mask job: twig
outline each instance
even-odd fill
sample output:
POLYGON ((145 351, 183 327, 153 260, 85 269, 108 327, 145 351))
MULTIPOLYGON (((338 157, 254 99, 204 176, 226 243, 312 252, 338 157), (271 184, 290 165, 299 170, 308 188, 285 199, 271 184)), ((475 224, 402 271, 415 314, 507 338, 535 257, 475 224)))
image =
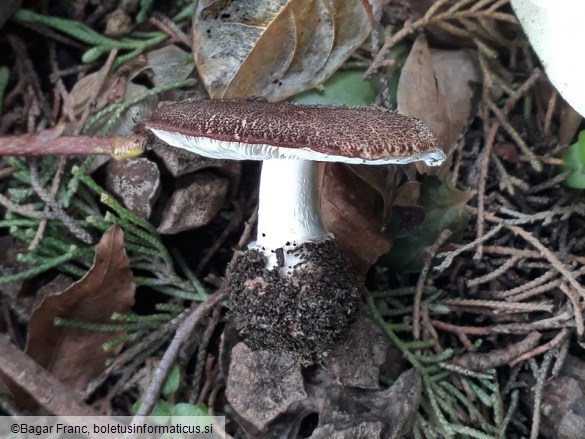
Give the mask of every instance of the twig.
POLYGON ((18 54, 17 59, 19 64, 23 72, 34 92, 35 97, 39 104, 40 108, 47 119, 52 122, 52 114, 45 94, 42 89, 40 80, 33 63, 29 57, 24 42, 19 38, 13 35, 8 35, 8 40, 13 48, 14 52, 18 54))
POLYGON ((195 274, 196 276, 200 275, 202 271, 213 256, 229 236, 240 224, 242 221, 242 213, 240 207, 236 206, 234 214, 232 218, 228 224, 223 230, 221 234, 215 239, 211 247, 206 251, 204 255, 199 262, 195 270, 195 274))
POLYGON ((170 19, 162 14, 156 12, 149 18, 149 22, 151 23, 167 34, 175 41, 180 42, 184 44, 191 49, 192 45, 192 40, 170 19))
POLYGON ((541 303, 525 303, 507 302, 487 300, 467 299, 461 299, 455 298, 453 299, 443 299, 437 302, 440 304, 445 305, 450 307, 454 306, 465 307, 478 307, 505 310, 515 312, 537 312, 541 311, 548 312, 552 312, 553 308, 553 304, 541 303))
POLYGON ((24 206, 17 204, 13 202, 2 194, 0 194, 0 204, 7 209, 12 212, 18 213, 19 215, 35 219, 42 219, 46 218, 51 219, 57 218, 54 213, 50 213, 46 214, 38 211, 29 206, 24 206))
POLYGON ((75 237, 86 244, 90 244, 94 241, 92 235, 82 227, 62 209, 54 199, 40 184, 37 165, 33 161, 29 161, 30 177, 31 184, 36 193, 41 199, 52 211, 55 216, 71 233, 75 237))
POLYGON ((43 407, 51 413, 58 416, 86 416, 97 417, 101 415, 81 400, 78 394, 63 384, 24 353, 15 347, 4 335, 0 334, 0 351, 2 355, 0 359, 0 371, 30 395, 43 407))
POLYGON ((574 287, 581 297, 585 298, 585 290, 573 275, 557 257, 545 246, 536 238, 532 235, 519 227, 510 225, 504 225, 510 230, 524 239, 541 252, 543 257, 547 259, 554 268, 565 277, 568 282, 574 287))
POLYGON ((552 87, 552 91, 547 105, 547 109, 545 114, 545 118, 543 132, 544 137, 550 137, 551 126, 553 113, 557 103, 558 97, 558 93, 556 88, 552 87))
POLYGON ((554 355, 554 351, 547 352, 542 362, 534 389, 534 405, 530 439, 538 439, 540 423, 542 398, 544 386, 546 381, 546 377, 554 355))
POLYGON ((44 133, 36 135, 4 136, 0 137, 0 156, 31 156, 54 155, 87 155, 104 154, 119 159, 137 156, 143 152, 146 144, 146 138, 139 135, 127 137, 69 136, 63 136, 45 140, 44 133))
POLYGON ((458 326, 435 320, 431 320, 430 323, 436 328, 450 332, 455 333, 465 348, 471 353, 474 349, 473 345, 467 336, 467 334, 480 335, 490 335, 490 330, 486 327, 478 327, 458 326))
POLYGON ((521 258, 519 255, 513 256, 506 262, 496 269, 482 276, 471 279, 467 281, 467 287, 473 287, 494 280, 502 275, 515 265, 521 258))
POLYGON ((521 323, 499 324, 494 325, 491 329, 493 333, 502 333, 506 334, 515 333, 526 333, 537 330, 547 330, 563 328, 569 326, 567 321, 573 317, 571 313, 567 312, 562 312, 560 314, 550 318, 538 320, 530 323, 521 323))
POLYGON ((491 230, 475 240, 474 241, 459 247, 452 251, 438 254, 438 257, 446 257, 443 261, 439 266, 435 267, 435 271, 441 272, 447 269, 453 262, 456 256, 466 251, 474 248, 481 243, 486 241, 491 238, 499 232, 502 228, 502 226, 496 226, 491 230))
POLYGON ((493 376, 488 374, 480 373, 470 369, 465 368, 455 364, 443 362, 439 362, 438 365, 442 368, 456 373, 461 375, 468 376, 480 379, 491 380, 493 379, 493 376))
POLYGON ((420 340, 420 310, 424 286, 427 280, 433 259, 438 250, 449 238, 452 234, 452 230, 446 229, 441 232, 441 233, 432 246, 428 248, 425 254, 423 267, 419 275, 416 287, 413 306, 413 331, 412 331, 414 340, 420 340))
POLYGON ((471 352, 455 358, 452 361, 453 364, 475 371, 482 371, 502 366, 509 363, 520 355, 533 349, 538 343, 541 337, 540 333, 534 331, 530 333, 521 341, 501 349, 494 349, 487 353, 481 353, 471 352))
POLYGON ((114 361, 100 376, 93 380, 91 384, 83 395, 84 400, 88 399, 92 396, 94 391, 102 384, 113 374, 120 370, 124 366, 135 358, 139 356, 151 346, 156 345, 159 340, 166 338, 169 333, 175 330, 189 316, 190 310, 186 310, 175 317, 170 321, 162 325, 155 331, 151 333, 132 346, 117 355, 114 361))
POLYGON ((507 115, 501 110, 491 100, 487 100, 487 105, 490 110, 496 117, 499 123, 529 159, 529 161, 536 171, 542 171, 542 165, 534 153, 518 133, 507 120, 507 115))
POLYGON ((213 312, 212 316, 204 332, 198 347, 198 352, 196 360, 196 367, 193 376, 193 381, 191 386, 191 390, 189 394, 188 401, 193 404, 197 402, 200 392, 202 384, 202 376, 207 355, 208 354, 207 349, 212 336, 215 329, 220 320, 221 314, 220 310, 216 308, 213 312))
POLYGON ((449 0, 439 0, 431 5, 423 17, 405 25, 402 29, 395 34, 386 38, 386 40, 382 48, 376 56, 371 65, 365 73, 363 78, 367 79, 373 75, 378 70, 387 54, 392 47, 409 35, 422 28, 432 24, 437 24, 451 20, 459 20, 469 18, 479 18, 484 17, 513 23, 517 23, 515 17, 509 14, 488 10, 476 9, 449 11, 438 13, 439 9, 446 4, 449 0))
POLYGON ((581 337, 584 333, 584 329, 583 316, 580 303, 578 294, 565 283, 561 283, 559 288, 569 299, 572 305, 575 319, 576 329, 578 336, 581 337))
POLYGON ((554 277, 557 273, 557 270, 551 269, 546 272, 542 275, 524 284, 514 288, 508 290, 500 291, 496 291, 492 293, 493 297, 500 299, 508 298, 512 296, 515 296, 543 284, 550 279, 554 277))
POLYGON ((183 345, 201 319, 218 303, 227 296, 227 291, 222 288, 209 297, 203 302, 199 304, 178 328, 169 346, 165 352, 157 368, 146 392, 141 406, 133 420, 133 424, 141 417, 149 415, 154 407, 160 396, 160 392, 173 365, 183 345))
POLYGON ((508 364, 512 367, 521 362, 546 352, 550 350, 554 347, 563 341, 568 335, 568 330, 564 327, 555 337, 548 342, 530 351, 523 354, 509 362, 508 364))

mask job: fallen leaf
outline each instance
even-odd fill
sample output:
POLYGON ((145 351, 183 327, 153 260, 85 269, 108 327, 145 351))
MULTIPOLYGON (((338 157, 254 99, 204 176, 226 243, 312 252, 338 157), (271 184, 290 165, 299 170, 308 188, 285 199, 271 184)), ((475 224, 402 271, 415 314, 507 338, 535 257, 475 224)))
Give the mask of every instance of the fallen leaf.
POLYGON ((75 116, 80 117, 91 99, 96 96, 96 100, 92 110, 97 111, 101 109, 111 102, 118 102, 122 100, 126 81, 126 75, 117 76, 109 75, 102 84, 102 79, 105 72, 105 66, 96 72, 91 73, 77 81, 70 92, 69 98, 75 116), (98 89, 101 83, 101 87, 98 91, 98 89))
POLYGON ((407 181, 398 188, 396 192, 396 197, 394 201, 394 206, 406 207, 410 207, 418 205, 418 201, 420 196, 420 182, 416 181, 407 181))
MULTIPOLYGON (((430 50, 425 38, 422 34, 416 40, 402 70, 397 91, 398 112, 416 117, 424 121, 435 134, 442 149, 449 157, 474 114, 477 104, 479 95, 472 87, 472 83, 480 83, 480 73, 477 65, 475 52, 471 50, 430 50)), ((421 163, 417 163, 417 170, 427 172, 431 169, 421 163)), ((448 169, 450 165, 447 160, 441 169, 448 169)))
POLYGON ((135 286, 124 247, 123 232, 118 226, 112 226, 105 233, 97 245, 94 263, 84 277, 63 291, 45 297, 39 306, 34 310, 29 323, 29 332, 26 353, 65 384, 79 390, 85 389, 88 383, 105 369, 105 362, 113 353, 102 350, 102 343, 122 334, 120 332, 100 332, 54 326, 54 319, 58 317, 88 323, 107 323, 114 312, 125 313, 130 310, 134 299, 135 286))
POLYGON ((559 143, 564 145, 569 144, 572 142, 583 120, 582 116, 577 112, 567 103, 562 99, 560 99, 560 107, 561 105, 560 114, 559 143))
POLYGON ((466 210, 466 204, 472 195, 470 191, 461 191, 453 187, 448 178, 442 184, 437 178, 426 176, 422 181, 419 203, 424 213, 424 219, 421 223, 420 218, 414 217, 413 220, 420 223, 413 228, 405 224, 403 216, 394 214, 387 229, 389 234, 394 237, 393 245, 391 251, 379 259, 380 264, 389 268, 393 271, 404 271, 417 272, 421 270, 424 251, 435 242, 440 233, 445 229, 450 229, 453 233, 451 240, 456 241, 462 234, 468 221, 469 215, 466 210))
MULTIPOLYGON (((0 276, 7 276, 16 274, 29 268, 29 266, 18 262, 17 257, 18 253, 25 252, 26 247, 21 240, 8 236, 0 236, 0 276)), ((0 294, 11 302, 15 301, 25 281, 22 280, 3 283, 0 283, 0 294)))
POLYGON ((257 95, 276 101, 311 88, 327 79, 368 36, 372 27, 373 10, 379 9, 378 0, 373 0, 369 3, 361 0, 241 0, 237 1, 215 0, 201 0, 198 5, 193 22, 193 55, 199 74, 212 98, 239 98, 257 95))
POLYGON ((173 177, 177 177, 203 169, 210 168, 220 168, 226 166, 231 162, 227 160, 213 159, 202 156, 180 148, 172 147, 158 139, 154 141, 152 148, 154 152, 163 162, 166 169, 170 172, 173 177))
POLYGON ((384 231, 384 200, 376 190, 367 182, 353 171, 349 166, 340 164, 323 164, 324 170, 320 183, 321 203, 321 210, 326 227, 336 238, 339 246, 356 272, 365 274, 378 257, 388 251, 391 245, 391 240, 384 231))
POLYGON ((185 186, 174 191, 162 214, 162 218, 157 230, 163 234, 173 234, 188 230, 192 230, 210 223, 215 217, 224 203, 229 185, 228 180, 206 172, 201 172, 188 177, 189 183, 185 186))
POLYGON ((106 168, 106 186, 108 190, 119 198, 127 209, 140 216, 147 219, 150 217, 154 203, 158 197, 160 190, 160 172, 155 162, 143 157, 119 161, 113 160, 109 161, 106 168))
POLYGON ((353 70, 339 70, 318 88, 305 91, 294 96, 291 101, 305 105, 313 105, 317 104, 326 105, 369 105, 374 102, 377 94, 377 78, 366 81, 362 80, 364 71, 359 69, 353 70))
POLYGON ((503 160, 509 163, 514 164, 518 163, 519 157, 517 147, 514 143, 508 142, 498 142, 494 144, 493 149, 494 154, 503 160))
MULTIPOLYGON (((125 111, 121 117, 115 123, 110 132, 112 134, 123 136, 129 136, 133 134, 138 123, 148 119, 156 108, 159 101, 157 96, 150 96, 145 99, 141 99, 137 104, 133 105, 125 111)), ((127 101, 147 92, 148 89, 143 85, 128 81, 125 86, 124 95, 124 100, 127 101)))
POLYGON ((291 405, 303 400, 307 397, 303 384, 303 378, 300 358, 294 353, 285 351, 277 353, 266 350, 252 350, 241 341, 231 350, 231 360, 226 385, 226 395, 236 414, 245 422, 248 432, 257 433, 266 427, 269 423, 287 410, 291 405))
POLYGON ((146 55, 147 62, 144 68, 151 68, 154 74, 152 77, 153 84, 156 86, 170 82, 186 79, 193 69, 193 65, 190 59, 189 53, 181 49, 175 45, 168 45, 158 49, 148 52, 146 55))

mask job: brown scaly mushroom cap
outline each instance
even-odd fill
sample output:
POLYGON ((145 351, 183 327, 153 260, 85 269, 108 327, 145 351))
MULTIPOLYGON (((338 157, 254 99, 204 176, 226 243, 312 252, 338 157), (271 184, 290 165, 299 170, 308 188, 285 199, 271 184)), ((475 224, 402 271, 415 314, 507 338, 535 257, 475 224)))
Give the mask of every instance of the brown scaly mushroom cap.
POLYGON ((419 120, 381 107, 307 106, 284 102, 272 103, 258 99, 245 100, 224 100, 186 101, 161 105, 147 124, 147 128, 168 144, 212 158, 246 160, 264 160, 260 185, 257 240, 236 261, 228 280, 230 313, 240 334, 254 347, 297 351, 308 361, 322 356, 358 314, 360 293, 354 274, 321 220, 316 182, 316 161, 370 164, 400 164, 421 160, 430 165, 439 165, 446 156, 437 146, 433 133, 419 120))
POLYGON ((246 100, 229 100, 184 101, 160 106, 146 126, 167 143, 213 158, 245 160, 292 159, 351 163, 382 164, 405 163, 422 160, 431 165, 438 164, 444 160, 445 154, 437 147, 435 135, 419 120, 379 106, 346 106, 302 105, 286 102, 273 103, 258 99, 246 100))

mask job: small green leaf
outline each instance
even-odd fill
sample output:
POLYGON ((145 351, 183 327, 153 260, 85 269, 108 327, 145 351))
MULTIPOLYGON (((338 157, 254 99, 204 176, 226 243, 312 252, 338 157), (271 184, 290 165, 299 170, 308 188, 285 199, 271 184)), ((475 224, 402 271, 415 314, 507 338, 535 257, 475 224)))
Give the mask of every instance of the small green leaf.
POLYGON ((436 178, 427 176, 422 179, 421 193, 419 203, 424 212, 424 220, 405 235, 400 236, 400 225, 392 221, 387 228, 389 234, 394 237, 394 243, 390 252, 380 258, 379 263, 395 271, 419 272, 422 266, 424 251, 435 242, 441 232, 445 229, 450 229, 453 233, 451 240, 455 241, 459 239, 464 230, 469 218, 465 206, 472 194, 468 192, 461 191, 453 187, 448 177, 442 183, 436 178))
POLYGON ((197 404, 179 403, 172 407, 172 416, 208 416, 208 409, 206 405, 202 403, 197 404))
MULTIPOLYGON (((157 402, 150 415, 152 417, 156 417, 155 422, 160 425, 166 423, 171 415, 171 406, 165 400, 161 400, 157 402)), ((142 404, 142 399, 138 399, 132 406, 132 411, 136 414, 140 408, 142 404)))
POLYGON ((326 105, 369 105, 373 103, 375 99, 377 91, 377 80, 373 79, 366 81, 362 81, 363 70, 339 70, 319 87, 301 93, 294 96, 291 100, 297 103, 307 105, 321 104, 326 105))
MULTIPOLYGON (((153 409, 150 415, 150 416, 155 417, 159 417, 168 418, 170 415, 171 417, 172 408, 167 401, 163 400, 159 400, 156 404, 153 409)), ((165 423, 167 419, 164 420, 165 423)))
POLYGON ((180 382, 180 374, 178 366, 174 366, 171 370, 164 385, 162 389, 162 394, 166 396, 174 393, 178 390, 180 382))
POLYGON ((577 142, 566 149, 562 156, 564 163, 561 167, 562 171, 572 171, 565 180, 565 184, 571 188, 580 189, 585 189, 585 131, 581 131, 577 142))

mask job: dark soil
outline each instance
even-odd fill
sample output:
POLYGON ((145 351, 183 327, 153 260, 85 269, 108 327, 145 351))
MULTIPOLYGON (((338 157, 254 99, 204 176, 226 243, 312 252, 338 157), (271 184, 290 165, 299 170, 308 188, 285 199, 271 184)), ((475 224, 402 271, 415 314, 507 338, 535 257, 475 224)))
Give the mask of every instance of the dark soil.
POLYGON ((230 316, 234 321, 239 334, 254 348, 297 352, 307 360, 314 360, 322 356, 343 333, 358 314, 360 291, 354 275, 334 240, 318 243, 306 243, 291 251, 302 260, 294 269, 292 275, 283 278, 276 268, 269 270, 265 268, 266 262, 264 255, 256 250, 248 250, 238 257, 233 265, 228 287, 230 316))

